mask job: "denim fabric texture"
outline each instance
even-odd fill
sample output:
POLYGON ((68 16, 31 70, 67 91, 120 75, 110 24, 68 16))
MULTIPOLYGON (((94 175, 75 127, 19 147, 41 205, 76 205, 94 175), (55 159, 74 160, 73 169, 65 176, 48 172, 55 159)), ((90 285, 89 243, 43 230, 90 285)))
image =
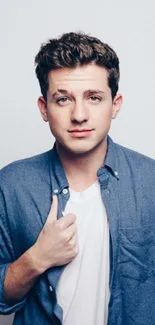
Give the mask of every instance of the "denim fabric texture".
MULTIPOLYGON (((105 162, 99 169, 97 174, 100 185, 102 198, 106 209, 110 227, 110 294, 108 325, 155 325, 155 161, 152 159, 116 144, 108 136, 108 148, 105 162)), ((27 296, 16 304, 12 305, 7 304, 4 297, 4 279, 8 266, 34 244, 48 216, 54 191, 57 190, 59 206, 58 218, 61 217, 69 196, 69 191, 62 191, 68 189, 69 185, 54 145, 53 149, 45 153, 9 164, 0 171, 0 314, 10 314, 15 312, 14 325, 28 325, 33 323, 37 325, 62 324, 62 308, 57 304, 56 287, 64 266, 52 268, 43 273, 27 296)))

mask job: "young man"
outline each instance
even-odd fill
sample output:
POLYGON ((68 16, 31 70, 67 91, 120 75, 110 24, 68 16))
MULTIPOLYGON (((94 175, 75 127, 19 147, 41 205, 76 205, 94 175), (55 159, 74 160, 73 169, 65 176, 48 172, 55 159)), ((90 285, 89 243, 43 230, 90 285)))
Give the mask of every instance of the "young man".
POLYGON ((116 118, 122 104, 122 96, 118 94, 119 70, 119 61, 115 52, 106 44, 95 38, 79 33, 68 33, 57 39, 53 39, 41 47, 36 59, 36 73, 40 84, 42 95, 37 101, 43 120, 48 122, 56 141, 53 149, 43 154, 11 164, 0 171, 0 310, 1 314, 15 313, 14 325, 25 325, 33 323, 37 325, 59 324, 70 325, 155 325, 155 235, 155 162, 151 159, 114 143, 108 135, 112 118, 116 118))

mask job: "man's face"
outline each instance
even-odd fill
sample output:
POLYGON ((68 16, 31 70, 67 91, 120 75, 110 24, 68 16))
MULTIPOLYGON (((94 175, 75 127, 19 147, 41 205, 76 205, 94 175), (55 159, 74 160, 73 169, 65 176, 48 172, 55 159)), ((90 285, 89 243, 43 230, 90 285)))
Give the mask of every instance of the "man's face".
POLYGON ((52 71, 49 74, 49 88, 47 94, 47 103, 42 96, 38 99, 38 103, 43 119, 49 122, 50 128, 52 133, 56 139, 57 145, 74 154, 82 154, 87 153, 103 145, 106 141, 106 137, 109 130, 112 118, 116 117, 122 101, 121 95, 117 95, 112 102, 111 91, 107 82, 107 71, 102 67, 90 64, 82 67, 72 68, 64 68, 52 71))

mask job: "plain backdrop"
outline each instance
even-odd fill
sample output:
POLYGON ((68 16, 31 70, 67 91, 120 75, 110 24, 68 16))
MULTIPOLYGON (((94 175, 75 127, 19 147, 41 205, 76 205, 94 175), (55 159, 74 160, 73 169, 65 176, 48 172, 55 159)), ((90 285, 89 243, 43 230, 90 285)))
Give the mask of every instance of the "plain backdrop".
MULTIPOLYGON (((40 91, 34 70, 34 58, 39 49, 41 44, 51 38, 59 36, 64 32, 77 31, 83 31, 99 38, 113 47, 117 53, 120 59, 121 76, 120 91, 123 95, 124 101, 121 112, 117 118, 112 124, 110 134, 115 141, 151 157, 155 159, 155 148, 154 144, 155 132, 154 126, 155 112, 154 98, 155 92, 155 21, 154 17, 155 9, 155 0, 132 0, 128 1, 120 0, 106 0, 84 1, 80 0, 76 2, 69 0, 61 1, 43 0, 13 0, 0 0, 0 38, 1 42, 0 49, 0 150, 1 154, 0 164, 1 168, 12 161, 34 155, 50 149, 54 141, 47 124, 42 121, 36 104, 40 91)), ((11 325, 11 316, 0 316, 0 325, 11 325)))

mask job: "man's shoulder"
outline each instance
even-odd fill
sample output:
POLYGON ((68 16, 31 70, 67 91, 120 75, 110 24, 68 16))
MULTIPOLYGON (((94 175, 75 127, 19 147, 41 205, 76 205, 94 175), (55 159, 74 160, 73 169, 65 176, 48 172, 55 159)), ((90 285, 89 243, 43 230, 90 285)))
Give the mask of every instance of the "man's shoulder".
POLYGON ((41 173, 45 172, 48 168, 52 150, 48 151, 40 154, 27 158, 15 161, 2 168, 0 171, 0 186, 4 183, 9 185, 9 183, 15 182, 17 183, 20 179, 25 180, 30 177, 32 177, 37 174, 41 172, 41 173))
POLYGON ((155 159, 131 149, 123 146, 119 144, 114 144, 116 145, 117 157, 119 163, 124 162, 132 169, 132 168, 136 169, 140 171, 147 171, 147 173, 151 172, 152 174, 153 169, 155 172, 155 159))

